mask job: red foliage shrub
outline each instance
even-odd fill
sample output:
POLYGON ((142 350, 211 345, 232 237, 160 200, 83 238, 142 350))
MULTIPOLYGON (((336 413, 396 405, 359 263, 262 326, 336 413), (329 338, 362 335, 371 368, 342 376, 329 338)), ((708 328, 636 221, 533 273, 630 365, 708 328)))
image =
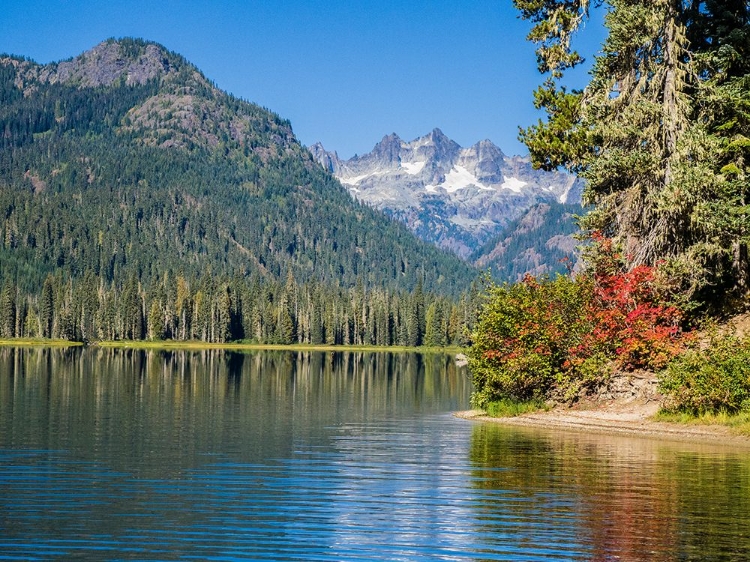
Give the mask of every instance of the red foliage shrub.
POLYGON ((571 354, 587 356, 595 349, 603 350, 615 358, 620 367, 630 369, 645 367, 661 368, 681 350, 679 342, 681 311, 665 302, 665 291, 659 279, 657 267, 642 265, 629 271, 625 270, 619 255, 614 248, 611 240, 594 232, 593 237, 597 258, 592 278, 593 286, 592 296, 588 308, 588 314, 593 330, 571 354))
POLYGON ((641 266, 628 271, 613 246, 612 241, 597 234, 593 237, 593 271, 578 276, 575 280, 565 277, 538 280, 528 274, 521 283, 491 288, 486 304, 480 312, 470 359, 476 390, 473 402, 481 407, 496 399, 528 400, 548 397, 553 394, 572 399, 585 389, 597 387, 608 377, 612 364, 623 369, 662 368, 682 349, 680 329, 681 311, 667 302, 668 293, 656 267, 641 266))

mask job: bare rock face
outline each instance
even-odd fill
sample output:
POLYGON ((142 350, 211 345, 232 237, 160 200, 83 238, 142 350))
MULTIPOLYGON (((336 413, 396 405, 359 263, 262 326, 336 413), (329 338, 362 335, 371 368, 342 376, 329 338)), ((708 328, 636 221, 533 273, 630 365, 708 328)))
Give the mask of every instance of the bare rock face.
POLYGON ((114 41, 106 41, 72 60, 61 62, 49 69, 48 82, 74 83, 84 87, 108 86, 121 79, 128 85, 143 84, 160 75, 167 75, 175 71, 164 48, 154 44, 125 43, 114 41))
POLYGON ((1 61, 6 64, 12 64, 16 69, 16 85, 28 93, 34 90, 38 82, 52 84, 59 83, 72 85, 82 88, 109 86, 121 80, 124 85, 142 85, 157 77, 168 77, 176 74, 181 63, 187 66, 186 61, 157 44, 131 39, 117 40, 109 40, 70 60, 42 65, 37 64, 31 61, 8 58, 1 61))
POLYGON ((335 175, 337 174, 341 167, 341 160, 336 152, 327 152, 321 143, 317 142, 308 148, 314 159, 320 163, 327 171, 335 175))
POLYGON ((508 157, 489 140, 483 140, 468 148, 463 148, 437 128, 426 135, 409 142, 403 140, 395 133, 385 136, 369 153, 342 161, 335 152, 327 152, 319 142, 309 148, 316 160, 348 187, 353 196, 405 223, 420 237, 452 251, 462 257, 467 257, 511 222, 521 216, 533 206, 544 202, 579 203, 583 183, 570 174, 534 170, 528 159, 517 156, 508 157))

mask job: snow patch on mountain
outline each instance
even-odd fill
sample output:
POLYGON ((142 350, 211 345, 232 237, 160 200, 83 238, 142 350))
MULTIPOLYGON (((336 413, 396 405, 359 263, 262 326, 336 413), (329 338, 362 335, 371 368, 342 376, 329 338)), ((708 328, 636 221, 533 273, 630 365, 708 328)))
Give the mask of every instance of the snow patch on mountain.
POLYGON ((547 172, 533 169, 528 157, 507 156, 489 140, 483 140, 468 148, 461 147, 437 128, 428 134, 407 143, 394 133, 384 136, 371 152, 342 161, 335 152, 327 152, 319 142, 309 148, 315 159, 347 186, 351 194, 363 203, 382 210, 405 223, 420 237, 465 257, 484 242, 534 205, 545 202, 578 203, 583 183, 572 175, 562 172, 547 172))
POLYGON ((405 170, 408 174, 412 175, 416 175, 420 173, 426 165, 425 160, 420 162, 401 162, 401 168, 405 170))
POLYGON ((456 165, 445 176, 443 181, 436 185, 426 185, 425 189, 430 192, 435 192, 439 187, 450 193, 454 193, 459 190, 474 186, 486 190, 494 190, 492 187, 485 185, 473 174, 463 167, 456 165))
POLYGON ((350 185, 354 186, 364 179, 370 176, 372 174, 366 174, 349 178, 345 177, 338 178, 342 184, 350 185))
POLYGON ((521 193, 522 188, 528 184, 526 182, 514 177, 505 178, 505 180, 500 187, 517 193, 521 193))

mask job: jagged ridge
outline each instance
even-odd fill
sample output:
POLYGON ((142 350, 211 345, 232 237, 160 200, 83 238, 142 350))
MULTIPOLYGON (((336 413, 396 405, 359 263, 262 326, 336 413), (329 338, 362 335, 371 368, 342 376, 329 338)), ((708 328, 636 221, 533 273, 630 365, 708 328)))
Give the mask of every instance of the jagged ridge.
POLYGON ((335 152, 329 152, 318 142, 310 148, 314 156, 327 170, 336 175, 357 199, 382 210, 405 223, 419 236, 466 258, 486 241, 535 204, 542 202, 578 204, 583 183, 570 174, 534 170, 527 158, 506 155, 489 140, 483 140, 468 148, 463 148, 443 134, 438 128, 428 134, 407 143, 394 133, 384 137, 370 153, 342 161, 335 152))

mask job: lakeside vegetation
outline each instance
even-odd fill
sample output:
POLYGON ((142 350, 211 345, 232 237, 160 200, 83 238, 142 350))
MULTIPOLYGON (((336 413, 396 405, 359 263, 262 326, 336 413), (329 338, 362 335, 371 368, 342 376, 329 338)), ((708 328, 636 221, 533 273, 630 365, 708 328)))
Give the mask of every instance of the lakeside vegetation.
POLYGON ((549 118, 524 130, 520 136, 529 148, 534 165, 548 170, 564 166, 588 181, 583 201, 594 209, 581 220, 581 238, 588 243, 584 269, 573 278, 539 279, 529 277, 517 285, 489 286, 473 333, 470 363, 475 383, 474 406, 493 408, 496 403, 572 402, 606 387, 611 373, 648 370, 658 377, 665 400, 662 419, 700 419, 743 425, 750 414, 750 338, 695 330, 700 325, 750 310, 750 4, 743 0, 692 2, 669 0, 661 2, 514 0, 523 17, 535 24, 528 38, 537 43, 539 68, 548 77, 535 94, 535 103, 549 118), (570 91, 560 84, 565 71, 583 60, 570 46, 572 38, 586 20, 593 6, 606 5, 605 25, 609 33, 594 64, 591 82, 581 91, 570 91))
POLYGON ((684 411, 677 411, 661 410, 655 415, 654 420, 659 421, 691 425, 717 425, 730 428, 733 432, 750 437, 750 412, 746 411, 730 413, 724 410, 697 413, 692 413, 684 411))
POLYGON ((84 342, 77 342, 59 339, 39 338, 13 338, 9 339, 0 339, 0 347, 35 347, 39 346, 44 347, 69 347, 82 346, 84 342))
POLYGON ((336 352, 412 353, 429 354, 443 354, 454 355, 466 352, 466 348, 454 345, 438 346, 422 346, 416 347, 393 345, 360 345, 308 344, 269 344, 246 342, 241 341, 237 342, 214 343, 195 340, 188 341, 166 340, 126 340, 83 342, 45 338, 12 338, 8 339, 0 339, 0 347, 70 347, 89 346, 105 348, 113 348, 155 350, 206 350, 213 349, 220 350, 253 351, 257 350, 311 352, 309 351, 336 352))

